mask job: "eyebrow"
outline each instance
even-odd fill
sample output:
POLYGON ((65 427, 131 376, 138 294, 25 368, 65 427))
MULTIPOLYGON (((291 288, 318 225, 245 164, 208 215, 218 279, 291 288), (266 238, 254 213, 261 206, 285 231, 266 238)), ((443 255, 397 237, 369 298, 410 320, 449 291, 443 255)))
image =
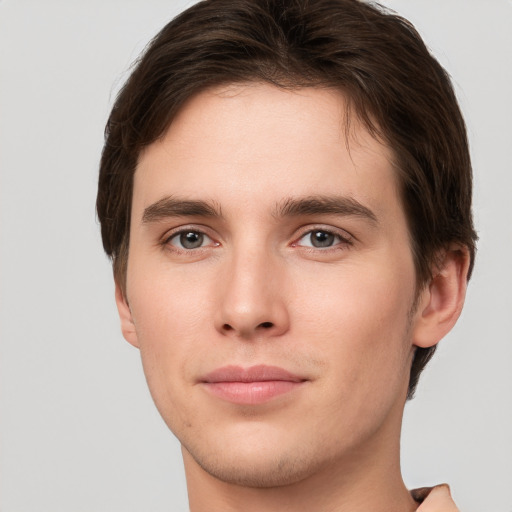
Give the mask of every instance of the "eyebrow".
POLYGON ((378 224, 378 219, 374 212, 354 198, 342 196, 313 196, 302 198, 289 198, 282 202, 276 209, 273 216, 280 217, 309 216, 322 214, 360 217, 370 221, 374 224, 378 224))
MULTIPOLYGON (((374 224, 378 223, 376 215, 367 207, 358 201, 350 197, 340 196, 311 196, 303 198, 288 198, 281 202, 275 209, 272 215, 276 218, 321 215, 357 216, 368 220, 374 224)), ((161 199, 145 208, 142 217, 142 224, 157 222, 170 217, 196 217, 222 218, 221 207, 214 203, 201 200, 187 200, 169 196, 161 199)))
POLYGON ((160 221, 170 217, 189 217, 193 216, 204 217, 222 217, 221 209, 216 204, 200 200, 185 200, 174 197, 165 197, 145 208, 142 217, 142 224, 160 221))

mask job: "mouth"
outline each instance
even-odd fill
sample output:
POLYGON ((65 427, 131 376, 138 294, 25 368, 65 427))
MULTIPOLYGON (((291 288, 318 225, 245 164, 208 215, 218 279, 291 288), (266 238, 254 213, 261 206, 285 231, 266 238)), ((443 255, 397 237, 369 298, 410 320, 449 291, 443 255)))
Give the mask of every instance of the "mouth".
POLYGON ((201 383, 209 393, 221 399, 235 404, 248 405, 255 405, 267 402, 277 397, 294 391, 301 387, 307 380, 278 367, 263 365, 259 365, 246 368, 235 366, 226 366, 215 370, 201 379, 201 383))

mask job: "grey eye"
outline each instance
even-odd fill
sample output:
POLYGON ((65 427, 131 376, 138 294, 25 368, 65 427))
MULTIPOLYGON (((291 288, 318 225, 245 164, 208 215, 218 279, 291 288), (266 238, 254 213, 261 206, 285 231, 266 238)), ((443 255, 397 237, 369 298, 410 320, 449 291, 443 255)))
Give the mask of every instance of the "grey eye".
POLYGON ((179 237, 180 243, 185 249, 194 249, 202 246, 204 239, 204 235, 201 233, 191 231, 187 232, 181 233, 179 237))
POLYGON ((301 238, 297 241, 296 245, 304 247, 308 247, 318 249, 328 249, 332 247, 340 246, 340 248, 346 247, 352 244, 351 239, 349 234, 346 236, 340 233, 323 229, 313 229, 303 234, 301 238))
POLYGON ((309 233, 309 235, 311 246, 320 248, 327 247, 331 247, 335 242, 337 236, 332 233, 320 230, 316 230, 309 233))
POLYGON ((174 235, 169 239, 168 243, 180 249, 193 250, 202 247, 207 244, 213 242, 210 238, 202 232, 189 230, 191 231, 183 231, 174 235))

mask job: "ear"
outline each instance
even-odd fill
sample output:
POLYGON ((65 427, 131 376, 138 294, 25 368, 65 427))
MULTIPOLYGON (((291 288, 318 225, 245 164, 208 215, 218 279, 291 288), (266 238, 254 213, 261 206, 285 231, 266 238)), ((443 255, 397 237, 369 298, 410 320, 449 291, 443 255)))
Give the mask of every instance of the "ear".
POLYGON ((442 259, 429 285, 424 288, 420 295, 416 312, 413 333, 413 344, 418 347, 428 348, 435 345, 452 329, 460 315, 464 302, 466 291, 468 270, 470 262, 470 256, 466 247, 455 245, 442 253, 442 259))
POLYGON ((121 324, 121 330, 124 338, 132 345, 139 348, 139 346, 135 326, 130 308, 126 298, 120 286, 116 281, 115 288, 115 295, 116 303, 121 324))

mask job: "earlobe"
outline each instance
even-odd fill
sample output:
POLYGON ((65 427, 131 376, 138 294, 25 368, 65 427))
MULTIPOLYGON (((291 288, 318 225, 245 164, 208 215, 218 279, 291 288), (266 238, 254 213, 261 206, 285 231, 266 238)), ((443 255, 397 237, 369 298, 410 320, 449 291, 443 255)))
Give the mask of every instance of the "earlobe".
POLYGON ((465 298, 467 282, 467 277, 470 260, 469 252, 466 248, 456 245, 443 252, 442 261, 428 286, 421 292, 415 316, 413 335, 413 342, 415 346, 426 348, 436 345, 454 326, 461 313, 465 298))
POLYGON ((121 288, 116 281, 115 290, 115 295, 116 303, 121 324, 121 330, 124 338, 132 345, 139 348, 138 340, 136 332, 135 326, 130 308, 126 298, 121 288))

